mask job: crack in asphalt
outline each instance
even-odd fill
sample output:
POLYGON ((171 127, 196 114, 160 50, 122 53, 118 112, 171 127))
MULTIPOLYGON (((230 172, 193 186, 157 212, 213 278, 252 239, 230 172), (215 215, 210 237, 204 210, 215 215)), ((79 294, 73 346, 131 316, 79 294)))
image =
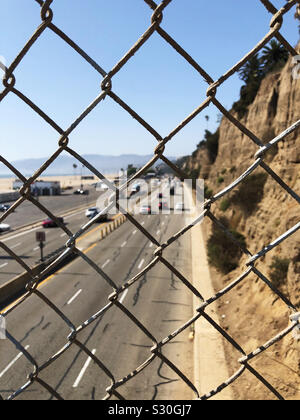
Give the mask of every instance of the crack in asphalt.
POLYGON ((133 306, 136 306, 140 297, 141 291, 143 287, 147 282, 147 273, 145 273, 138 286, 135 294, 133 298, 134 304, 133 302, 133 306))
POLYGON ((44 321, 45 317, 43 316, 42 316, 40 321, 34 326, 29 330, 28 331, 23 338, 19 342, 22 344, 32 333, 32 332, 40 327, 44 321))
POLYGON ((154 394, 153 395, 152 400, 156 400, 157 394, 158 396, 159 389, 158 389, 160 386, 167 385, 174 382, 178 382, 179 381, 178 379, 174 379, 168 378, 162 375, 161 372, 162 368, 165 363, 162 360, 159 367, 158 366, 157 375, 165 381, 161 382, 158 383, 153 385, 154 390, 154 394))

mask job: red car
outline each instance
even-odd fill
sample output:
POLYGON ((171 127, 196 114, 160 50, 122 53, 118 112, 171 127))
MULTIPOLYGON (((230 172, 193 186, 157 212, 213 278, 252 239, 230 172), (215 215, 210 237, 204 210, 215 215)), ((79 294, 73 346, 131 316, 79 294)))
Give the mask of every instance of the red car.
MULTIPOLYGON (((45 228, 59 227, 57 223, 53 220, 49 218, 44 221, 43 220, 42 226, 45 228)), ((64 224, 64 219, 60 217, 57 218, 57 219, 60 223, 64 224)))
POLYGON ((163 202, 159 202, 159 210, 164 210, 168 209, 168 207, 167 203, 163 202))

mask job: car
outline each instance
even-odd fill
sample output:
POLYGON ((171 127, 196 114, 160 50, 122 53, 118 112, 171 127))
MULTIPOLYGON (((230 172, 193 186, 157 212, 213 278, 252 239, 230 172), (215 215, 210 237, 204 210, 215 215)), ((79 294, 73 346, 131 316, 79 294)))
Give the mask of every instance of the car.
POLYGON ((11 230, 11 229, 10 225, 6 224, 0 224, 0 233, 6 232, 11 230))
POLYGON ((142 205, 140 209, 140 214, 145 215, 150 215, 152 211, 152 210, 151 206, 147 205, 142 205))
POLYGON ((96 212, 99 212, 99 209, 96 207, 92 207, 88 209, 87 209, 85 213, 85 216, 89 218, 90 217, 96 212))
POLYGON ((185 211, 185 204, 183 203, 177 203, 175 207, 175 210, 178 211, 185 211))
POLYGON ((105 191, 109 190, 109 187, 103 182, 104 183, 99 183, 93 184, 95 187, 97 191, 105 191))
MULTIPOLYGON (((57 222, 49 218, 45 220, 44 220, 42 224, 43 227, 46 228, 53 228, 58 227, 60 226, 56 223, 57 222)), ((57 219, 60 223, 64 224, 64 219, 62 217, 58 217, 57 219)))
POLYGON ((168 209, 168 207, 167 203, 163 202, 159 202, 159 210, 164 210, 168 209))
POLYGON ((11 206, 9 205, 3 204, 1 205, 0 206, 0 212, 5 212, 10 209, 11 206))
MULTIPOLYGON (((93 212, 91 212, 89 216, 88 216, 90 220, 94 219, 97 215, 101 213, 100 209, 96 208, 93 212)), ((108 213, 104 214, 96 221, 99 222, 106 222, 108 219, 108 214, 106 214, 108 213)))
POLYGON ((78 189, 74 191, 73 194, 76 195, 89 195, 89 190, 86 190, 78 189))
POLYGON ((159 193, 158 196, 159 199, 162 199, 163 197, 163 193, 159 193))

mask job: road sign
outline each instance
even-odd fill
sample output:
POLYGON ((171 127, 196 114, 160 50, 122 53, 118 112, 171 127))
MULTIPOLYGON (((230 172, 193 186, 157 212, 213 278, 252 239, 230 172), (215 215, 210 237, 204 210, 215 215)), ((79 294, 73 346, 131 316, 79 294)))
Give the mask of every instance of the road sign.
POLYGON ((45 232, 41 231, 40 232, 36 232, 36 238, 37 242, 45 242, 46 240, 46 236, 45 232))
POLYGON ((38 241, 40 245, 41 257, 41 262, 45 261, 44 260, 43 250, 45 246, 44 244, 46 241, 46 236, 45 232, 41 231, 40 232, 36 232, 36 237, 37 243, 38 241))

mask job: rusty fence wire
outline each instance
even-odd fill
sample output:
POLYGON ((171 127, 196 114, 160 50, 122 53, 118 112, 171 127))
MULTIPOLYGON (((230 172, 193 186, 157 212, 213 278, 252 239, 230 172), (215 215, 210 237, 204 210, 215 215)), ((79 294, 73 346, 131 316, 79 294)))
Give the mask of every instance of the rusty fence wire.
MULTIPOLYGON (((8 399, 14 399, 37 382, 57 399, 62 399, 61 395, 41 379, 41 373, 74 345, 87 354, 112 382, 104 399, 109 399, 113 396, 122 400, 122 386, 136 376, 155 360, 159 359, 178 375, 194 393, 196 399, 206 400, 214 396, 230 385, 246 371, 253 375, 279 399, 283 398, 279 392, 248 363, 299 327, 300 321, 297 309, 272 283, 256 266, 256 262, 299 230, 300 222, 254 255, 247 249, 241 249, 249 258, 242 275, 221 291, 205 300, 194 286, 165 259, 164 252, 175 241, 190 230, 204 218, 209 218, 234 241, 236 240, 211 211, 211 206, 243 182, 256 168, 261 167, 300 205, 300 197, 270 167, 264 160, 268 152, 300 126, 300 121, 296 121, 276 138, 266 144, 230 113, 217 99, 218 88, 233 75, 252 57, 275 38, 295 57, 299 54, 280 32, 286 14, 291 13, 293 8, 300 5, 300 0, 290 0, 283 3, 283 7, 279 10, 268 0, 258 0, 272 16, 267 33, 255 47, 233 67, 216 81, 162 28, 163 17, 172 0, 164 0, 159 4, 151 0, 142 0, 150 7, 151 21, 148 28, 135 44, 108 73, 59 28, 53 23, 54 15, 50 5, 56 0, 33 0, 41 7, 41 23, 14 61, 9 65, 0 64, 4 71, 3 84, 4 88, 0 94, 0 103, 9 95, 14 95, 26 104, 57 132, 59 140, 57 150, 32 177, 27 178, 1 155, 0 161, 23 182, 20 192, 20 197, 9 210, 0 217, 0 224, 25 201, 29 201, 52 219, 57 220, 58 225, 69 237, 64 250, 43 272, 35 276, 31 269, 12 249, 0 241, 0 247, 25 270, 29 273, 31 280, 26 287, 26 294, 2 314, 6 317, 31 296, 35 295, 56 312, 69 329, 70 333, 63 348, 45 363, 40 366, 29 352, 7 331, 7 337, 32 365, 32 371, 22 387, 10 395, 8 399), (105 182, 117 196, 135 179, 139 178, 160 159, 169 166, 181 178, 188 178, 177 166, 164 156, 165 146, 186 126, 209 106, 211 103, 252 142, 258 147, 254 162, 245 173, 222 191, 205 202, 202 214, 195 220, 164 243, 160 243, 129 213, 125 214, 128 220, 137 228, 156 246, 151 263, 136 276, 119 287, 82 252, 76 246, 76 242, 90 227, 94 221, 88 222, 75 235, 32 195, 30 187, 63 152, 67 152, 88 168, 94 175, 105 182), (126 65, 134 55, 156 33, 192 66, 207 83, 207 98, 168 135, 163 137, 133 109, 119 97, 113 89, 113 79, 120 72, 126 69, 126 65), (87 109, 65 130, 54 121, 41 109, 17 88, 17 81, 14 73, 26 55, 44 31, 51 31, 68 45, 99 74, 101 81, 101 92, 87 109), (129 114, 158 141, 152 159, 125 184, 118 188, 113 184, 97 169, 71 148, 69 138, 78 125, 108 96, 129 114), (205 312, 208 307, 247 278, 252 272, 273 291, 287 306, 291 312, 291 321, 290 326, 249 354, 244 351, 239 344, 205 312), (151 332, 119 301, 122 294, 157 264, 163 264, 197 297, 199 304, 194 316, 187 323, 160 342, 155 339, 155 332, 151 332), (240 368, 233 376, 206 395, 201 395, 193 384, 162 352, 163 347, 182 332, 198 321, 203 316, 240 354, 240 368), (72 254, 76 254, 90 264, 92 270, 110 284, 113 293, 108 297, 107 305, 81 324, 76 327, 54 303, 38 290, 39 281, 72 254), (120 379, 115 378, 109 370, 78 338, 78 334, 114 307, 119 308, 153 343, 148 359, 125 377, 120 379)), ((106 213, 116 203, 113 199, 102 213, 106 213)))

